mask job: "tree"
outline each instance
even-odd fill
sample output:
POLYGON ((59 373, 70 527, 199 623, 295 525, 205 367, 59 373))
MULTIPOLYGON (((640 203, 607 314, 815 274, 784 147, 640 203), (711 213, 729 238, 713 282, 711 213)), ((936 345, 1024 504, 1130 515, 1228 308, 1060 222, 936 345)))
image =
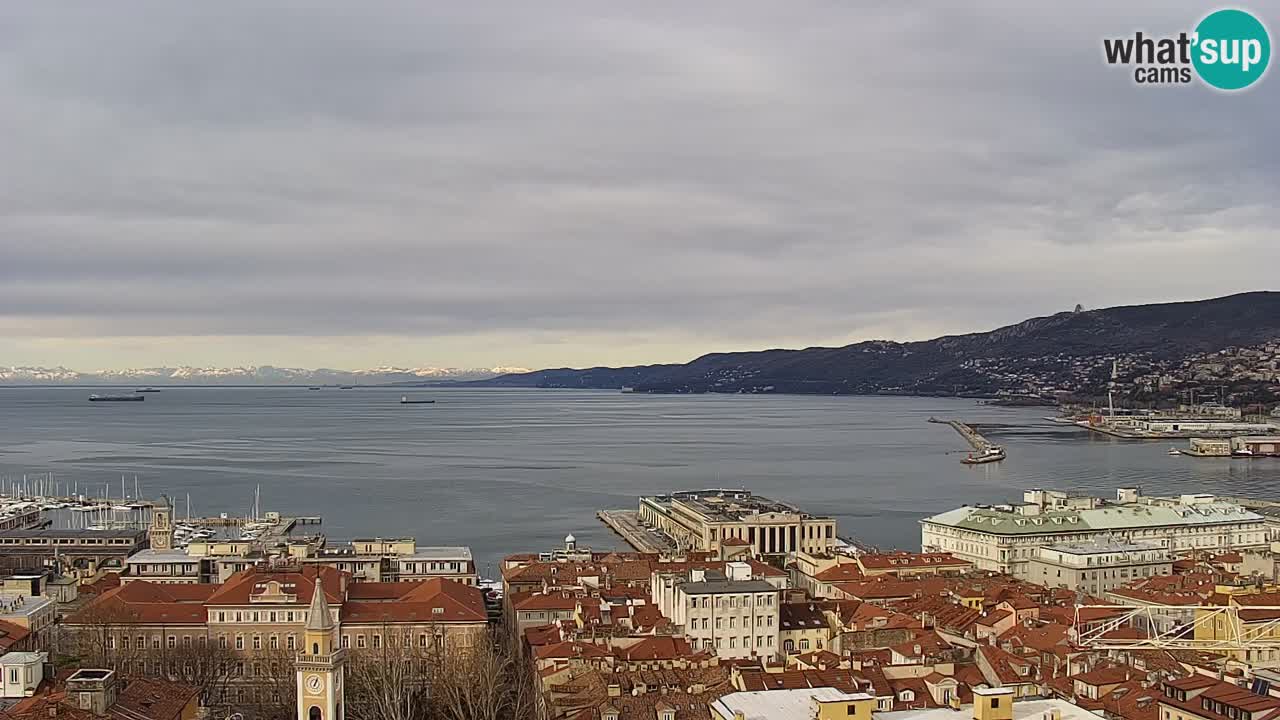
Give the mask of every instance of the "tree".
POLYGON ((133 610, 114 603, 87 605, 74 616, 74 628, 68 628, 64 631, 70 636, 67 643, 59 643, 65 652, 75 656, 77 666, 112 669, 124 674, 130 663, 146 650, 145 646, 136 647, 130 643, 133 628, 137 626, 138 616, 133 610))
POLYGON ((429 691, 433 666, 439 662, 442 653, 436 640, 439 634, 433 629, 425 633, 426 642, 414 643, 414 635, 424 636, 420 628, 417 633, 398 633, 390 626, 384 624, 377 648, 365 648, 351 652, 347 663, 345 689, 346 715, 353 720, 427 720, 430 716, 429 691))
POLYGON ((468 650, 445 654, 436 665, 433 673, 431 690, 433 718, 441 720, 532 720, 537 717, 537 691, 530 664, 523 660, 516 639, 504 631, 491 629, 482 636, 481 641, 468 650))

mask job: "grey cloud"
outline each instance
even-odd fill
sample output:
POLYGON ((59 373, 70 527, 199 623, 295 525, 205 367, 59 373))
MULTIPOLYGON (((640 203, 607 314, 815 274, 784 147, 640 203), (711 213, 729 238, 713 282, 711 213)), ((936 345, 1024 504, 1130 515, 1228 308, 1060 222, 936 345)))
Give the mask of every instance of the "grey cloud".
MULTIPOLYGON (((1175 33, 1205 12, 1197 4, 1091 5, 768 3, 680 4, 514 3, 475 8, 458 4, 226 3, 186 6, 169 3, 7 5, 0 9, 0 323, 9 338, 82 337, 110 359, 110 337, 139 335, 266 335, 299 338, 403 333, 407 339, 545 334, 560 364, 591 364, 608 355, 595 338, 613 331, 679 339, 688 353, 789 340, 832 343, 885 334, 903 338, 988 327, 1067 307, 1197 297, 1266 286, 1280 252, 1269 239, 1276 225, 1275 77, 1245 95, 1224 96, 1199 88, 1140 88, 1101 61, 1100 39, 1138 29, 1175 33)), ((0 361, 57 363, 0 339, 0 361)), ((245 346, 243 362, 270 362, 245 346)), ((476 361, 523 363, 517 355, 476 361)))

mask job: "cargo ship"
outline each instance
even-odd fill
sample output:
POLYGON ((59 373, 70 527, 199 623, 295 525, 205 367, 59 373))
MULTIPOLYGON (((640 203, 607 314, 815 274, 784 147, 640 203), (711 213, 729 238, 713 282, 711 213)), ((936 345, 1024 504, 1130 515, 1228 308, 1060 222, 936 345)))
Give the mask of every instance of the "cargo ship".
POLYGON ((402 396, 400 400, 400 404, 432 404, 436 401, 432 399, 412 399, 407 396, 402 396))
POLYGON ((135 394, 111 395, 90 394, 88 400, 92 402, 108 402, 131 401, 143 401, 146 399, 144 395, 135 394))

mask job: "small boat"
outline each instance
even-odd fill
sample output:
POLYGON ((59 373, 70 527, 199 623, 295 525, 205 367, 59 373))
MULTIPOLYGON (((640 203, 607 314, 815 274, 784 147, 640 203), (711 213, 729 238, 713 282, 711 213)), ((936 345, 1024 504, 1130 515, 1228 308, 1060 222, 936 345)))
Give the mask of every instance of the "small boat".
POLYGON ((622 393, 634 393, 635 391, 634 387, 630 386, 624 386, 620 389, 622 393))
POLYGON ((161 390, 153 387, 145 387, 141 388, 135 389, 134 393, 156 393, 161 392, 161 390))
POLYGON ((1002 447, 993 445, 987 447, 979 453, 970 453, 960 461, 965 464, 982 464, 1001 461, 1005 459, 1006 455, 1002 447))
POLYGON ((145 395, 131 394, 101 395, 97 394, 91 394, 88 399, 90 402, 106 402, 129 401, 145 401, 145 395))
POLYGON ((1231 455, 1234 457, 1244 457, 1246 458, 1254 456, 1254 452, 1250 449, 1246 447, 1240 447, 1232 450, 1231 455))
POLYGON ((400 404, 432 404, 436 401, 433 399, 411 399, 407 396, 402 396, 400 400, 400 404))
POLYGON ((319 386, 311 386, 307 388, 307 389, 311 391, 317 391, 321 389, 319 386))
POLYGON ((1171 447, 1166 454, 1171 455, 1181 455, 1183 452, 1175 447, 1171 447))
POLYGON ((340 385, 339 384, 338 389, 342 390, 346 390, 353 389, 354 385, 340 385))

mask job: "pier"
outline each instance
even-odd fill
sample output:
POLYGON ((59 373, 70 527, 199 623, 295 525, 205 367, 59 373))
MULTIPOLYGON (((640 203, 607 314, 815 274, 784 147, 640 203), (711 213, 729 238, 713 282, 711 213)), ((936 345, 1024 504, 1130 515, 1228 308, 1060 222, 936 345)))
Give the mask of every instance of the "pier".
POLYGON ((677 549, 675 543, 664 534, 646 527, 639 520, 638 512, 633 510, 600 510, 596 516, 620 536, 638 552, 649 553, 667 553, 677 549))
POLYGON ((984 451, 996 444, 989 441, 972 426, 956 420, 942 420, 934 417, 930 417, 929 422, 949 425, 959 433, 971 446, 975 450, 980 451, 984 451))

